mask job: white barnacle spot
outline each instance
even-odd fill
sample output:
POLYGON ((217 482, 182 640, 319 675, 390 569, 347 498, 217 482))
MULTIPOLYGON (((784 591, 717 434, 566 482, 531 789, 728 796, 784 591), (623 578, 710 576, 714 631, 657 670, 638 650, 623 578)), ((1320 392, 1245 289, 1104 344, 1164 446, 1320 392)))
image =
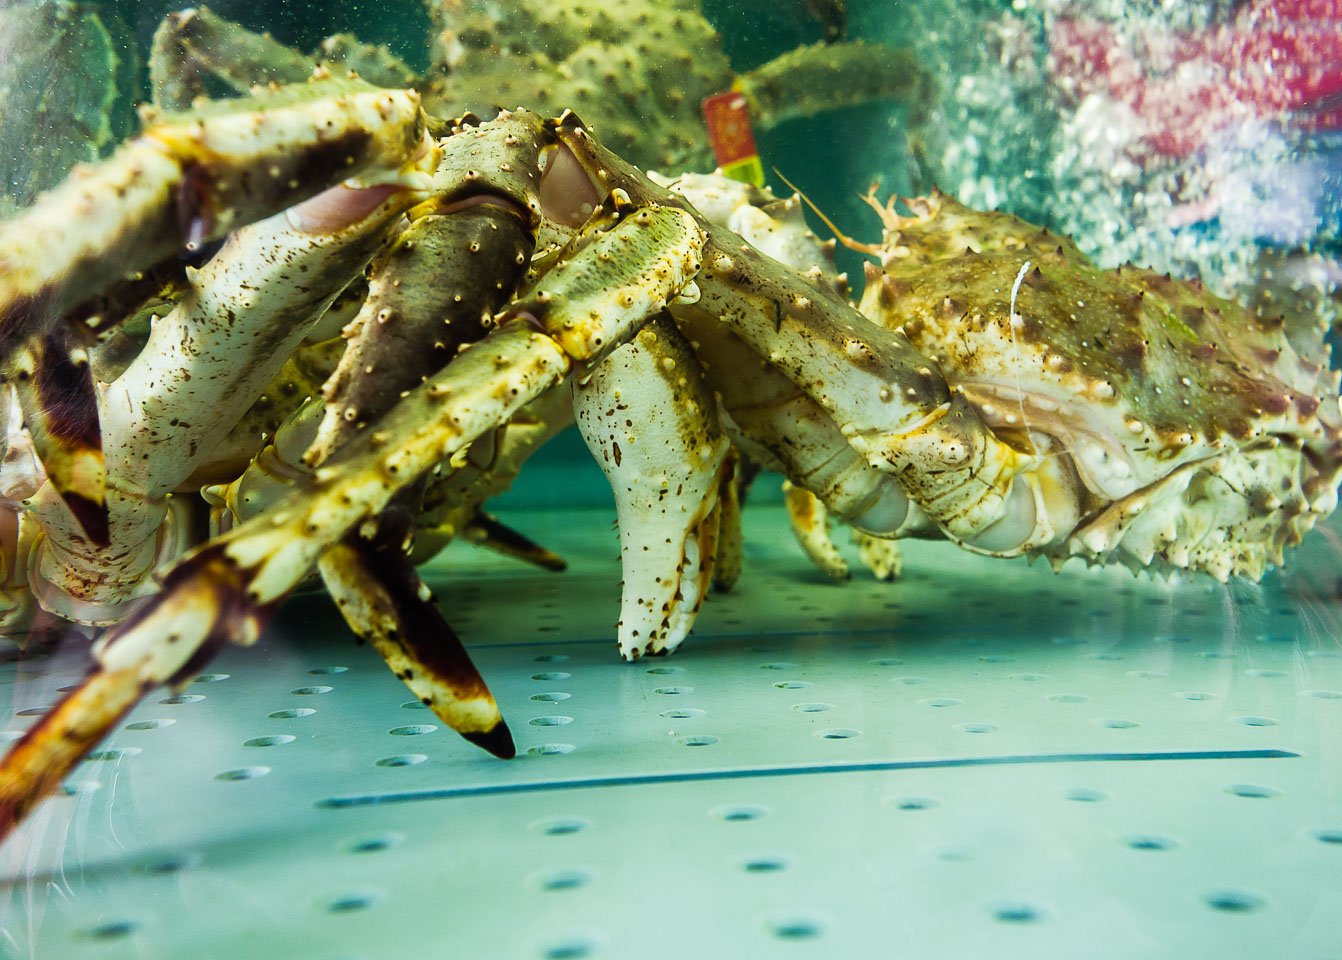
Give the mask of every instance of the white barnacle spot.
POLYGON ((1115 392, 1113 386, 1109 381, 1100 381, 1095 384, 1093 390, 1095 396, 1100 399, 1109 399, 1115 396, 1115 392))
POLYGON ((388 308, 383 308, 376 316, 376 321, 380 324, 384 324, 392 318, 392 311, 388 308))
POLYGON ((893 397, 893 394, 889 387, 881 387, 878 391, 878 396, 881 401, 887 403, 891 401, 893 397))
POLYGON ((675 362, 673 358, 669 357, 663 357, 661 361, 661 365, 665 371, 671 371, 675 366, 675 362))
POLYGON ((1192 382, 1189 378, 1185 376, 1180 378, 1180 382, 1183 386, 1188 387, 1192 387, 1192 382))
POLYGON ((1140 434, 1144 431, 1145 427, 1143 422, 1135 418, 1130 418, 1125 420, 1125 425, 1129 431, 1135 435, 1140 434))

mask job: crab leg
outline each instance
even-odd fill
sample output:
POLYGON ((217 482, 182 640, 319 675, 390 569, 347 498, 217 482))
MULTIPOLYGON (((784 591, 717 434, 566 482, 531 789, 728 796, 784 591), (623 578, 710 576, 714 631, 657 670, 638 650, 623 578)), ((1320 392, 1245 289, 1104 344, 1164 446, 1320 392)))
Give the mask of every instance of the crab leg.
MULTIPOLYGON (((535 115, 517 112, 441 140, 432 196, 409 212, 410 225, 373 264, 364 306, 343 332, 349 343, 337 368, 325 386, 326 413, 303 460, 314 468, 393 407, 402 395, 442 368, 462 347, 483 337, 494 313, 506 303, 530 263, 539 219, 541 122, 535 115)), ((372 643, 396 673, 446 724, 497 755, 511 757, 516 749, 491 693, 406 556, 427 475, 400 491, 381 514, 374 537, 351 533, 340 547, 327 551, 318 563, 322 577, 354 633, 372 643)))
POLYGON ((77 522, 82 533, 98 546, 108 545, 105 464, 99 427, 96 392, 87 350, 77 342, 72 327, 57 327, 30 342, 15 358, 10 369, 15 391, 23 412, 23 420, 52 491, 77 522))
POLYGON ((426 488, 412 558, 416 563, 426 561, 457 537, 543 568, 558 571, 567 568, 564 559, 513 530, 480 509, 488 500, 508 490, 528 458, 547 441, 573 423, 571 392, 560 386, 544 393, 524 408, 491 437, 483 436, 470 446, 464 465, 444 472, 426 488))
POLYGON ((622 657, 635 661, 642 653, 670 653, 685 639, 706 593, 716 549, 719 521, 716 505, 729 445, 718 424, 712 395, 692 349, 667 316, 648 323, 632 340, 615 350, 585 382, 574 382, 574 412, 581 434, 612 485, 621 540, 623 587, 618 639, 622 657))
POLYGON ((80 524, 53 491, 40 492, 33 505, 47 535, 35 560, 43 582, 42 603, 49 609, 70 619, 101 623, 117 619, 122 601, 142 590, 159 553, 154 538, 166 510, 164 497, 183 482, 212 448, 211 438, 226 434, 245 413, 337 292, 359 273, 414 198, 413 192, 392 185, 358 190, 340 186, 286 211, 237 231, 201 270, 190 273, 192 289, 167 316, 156 323, 140 356, 107 389, 100 405, 107 484, 108 547, 92 550, 80 524))
MULTIPOLYGON (((838 294, 800 282, 792 271, 695 213, 708 237, 699 284, 704 294, 697 307, 714 315, 770 364, 780 370, 833 418, 847 442, 873 466, 897 477, 909 497, 954 540, 995 553, 1014 553, 1028 547, 1039 532, 1055 533, 1048 523, 1035 523, 1037 498, 1031 476, 1049 463, 1047 457, 1017 450, 999 439, 979 418, 962 392, 952 391, 935 365, 915 350, 904 335, 884 329, 859 314, 838 294), (1016 486, 1018 474, 1027 481, 1016 486)), ((685 204, 679 198, 649 181, 642 173, 598 144, 573 116, 556 120, 556 134, 606 188, 621 188, 640 203, 685 204)))
POLYGON ((162 590, 104 636, 95 650, 101 667, 36 725, 13 748, 14 763, 0 764, 0 832, 5 832, 88 751, 135 701, 127 694, 106 710, 88 691, 112 683, 119 692, 138 684, 139 692, 192 675, 226 642, 253 643, 270 611, 306 576, 321 555, 362 525, 375 533, 377 513, 399 492, 569 374, 589 370, 681 292, 697 271, 703 234, 689 214, 670 208, 634 208, 618 194, 538 285, 500 316, 500 327, 410 394, 373 428, 352 439, 305 484, 272 509, 194 551, 165 576, 162 590))
POLYGON ((164 115, 146 110, 143 133, 102 163, 77 168, 69 179, 10 220, 0 223, 0 359, 7 358, 24 339, 47 330, 65 311, 129 274, 301 201, 367 169, 398 169, 421 144, 425 124, 415 92, 379 89, 357 80, 327 79, 212 104, 195 113, 164 115))

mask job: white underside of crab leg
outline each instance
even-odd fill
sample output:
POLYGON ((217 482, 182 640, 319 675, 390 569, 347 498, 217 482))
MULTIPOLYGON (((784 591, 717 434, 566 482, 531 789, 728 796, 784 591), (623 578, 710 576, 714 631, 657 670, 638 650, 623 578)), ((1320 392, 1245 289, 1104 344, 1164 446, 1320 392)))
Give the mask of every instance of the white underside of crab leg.
POLYGON ((361 270, 413 197, 408 191, 378 187, 362 190, 337 187, 297 207, 239 230, 201 270, 192 274, 193 291, 154 327, 138 358, 104 391, 99 410, 106 464, 110 546, 90 553, 83 529, 58 496, 40 496, 32 504, 47 535, 35 557, 44 606, 62 616, 84 622, 108 622, 121 616, 120 606, 166 557, 151 541, 165 514, 164 496, 186 479, 210 450, 212 440, 227 433, 245 413, 332 298, 361 270), (314 206, 323 214, 319 233, 305 217, 314 206), (334 207, 353 220, 342 224, 332 219, 334 207))
POLYGON ((618 637, 621 655, 632 660, 647 652, 670 652, 686 637, 706 590, 716 548, 717 518, 714 507, 729 444, 717 423, 714 400, 692 351, 673 324, 664 319, 650 323, 632 340, 612 353, 590 378, 573 389, 575 417, 581 432, 614 490, 620 532, 624 579, 618 637))

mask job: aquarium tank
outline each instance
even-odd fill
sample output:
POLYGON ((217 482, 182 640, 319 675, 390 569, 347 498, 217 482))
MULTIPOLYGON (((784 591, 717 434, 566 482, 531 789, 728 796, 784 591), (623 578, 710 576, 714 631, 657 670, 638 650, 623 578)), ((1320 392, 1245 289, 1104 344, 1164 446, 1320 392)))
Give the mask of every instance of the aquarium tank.
POLYGON ((410 954, 533 959, 827 957, 1334 960, 1342 956, 1342 422, 1336 342, 1342 283, 1342 3, 1332 0, 223 0, 204 8, 157 0, 0 0, 0 689, 8 691, 0 775, 0 958, 367 960, 410 954))

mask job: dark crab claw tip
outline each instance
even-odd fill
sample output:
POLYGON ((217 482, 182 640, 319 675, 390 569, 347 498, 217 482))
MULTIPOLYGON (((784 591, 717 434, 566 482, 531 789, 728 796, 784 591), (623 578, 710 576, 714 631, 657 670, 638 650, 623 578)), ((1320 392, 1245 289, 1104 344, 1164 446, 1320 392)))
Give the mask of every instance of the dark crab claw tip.
POLYGON ((464 739, 484 749, 493 755, 502 759, 513 759, 516 755, 516 747, 509 728, 504 720, 500 719, 493 727, 486 731, 463 731, 461 734, 464 739))

